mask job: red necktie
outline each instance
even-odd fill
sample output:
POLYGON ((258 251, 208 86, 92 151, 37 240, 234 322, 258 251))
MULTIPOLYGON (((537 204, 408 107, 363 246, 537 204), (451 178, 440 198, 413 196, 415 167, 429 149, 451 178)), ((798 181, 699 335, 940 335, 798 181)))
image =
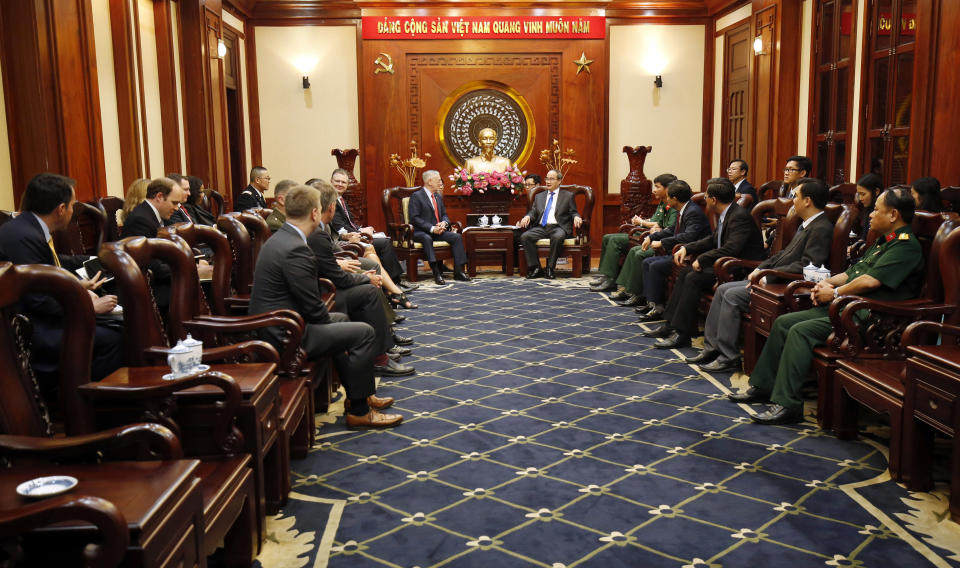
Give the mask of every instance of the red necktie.
POLYGON ((342 207, 348 223, 350 224, 351 228, 356 228, 351 219, 343 198, 341 197, 339 200, 342 207))
POLYGON ((179 207, 180 210, 188 220, 188 221, 193 222, 192 218, 186 210, 181 204, 179 207))
POLYGON ((438 226, 439 225, 441 221, 440 220, 436 196, 432 191, 431 193, 431 197, 433 201, 433 206, 438 226))

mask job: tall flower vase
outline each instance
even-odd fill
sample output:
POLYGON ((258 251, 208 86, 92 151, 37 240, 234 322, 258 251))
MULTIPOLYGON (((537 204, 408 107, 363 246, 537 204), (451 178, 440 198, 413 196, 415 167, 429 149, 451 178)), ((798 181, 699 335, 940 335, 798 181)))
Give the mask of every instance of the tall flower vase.
POLYGON ((646 157, 652 150, 652 146, 638 146, 634 147, 624 146, 622 150, 627 156, 629 164, 629 171, 626 177, 620 182, 621 202, 621 214, 625 220, 637 215, 648 217, 652 215, 656 207, 656 203, 653 203, 652 194, 652 183, 645 175, 643 170, 646 157))
POLYGON ((359 154, 358 149, 349 149, 345 150, 337 149, 332 149, 331 154, 336 158, 338 167, 347 171, 348 175, 348 187, 347 192, 344 197, 348 205, 351 215, 359 225, 367 223, 366 206, 366 196, 364 191, 354 174, 355 162, 359 154))

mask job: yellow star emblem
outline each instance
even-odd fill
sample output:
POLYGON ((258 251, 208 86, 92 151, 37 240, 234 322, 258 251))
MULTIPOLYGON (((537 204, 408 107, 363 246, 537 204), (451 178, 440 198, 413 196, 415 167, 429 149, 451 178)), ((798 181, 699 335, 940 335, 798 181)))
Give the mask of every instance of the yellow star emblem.
POLYGON ((581 56, 578 60, 574 60, 574 63, 578 66, 577 71, 577 75, 578 75, 585 70, 589 73, 591 72, 589 65, 593 63, 593 60, 586 59, 585 52, 582 52, 581 56))

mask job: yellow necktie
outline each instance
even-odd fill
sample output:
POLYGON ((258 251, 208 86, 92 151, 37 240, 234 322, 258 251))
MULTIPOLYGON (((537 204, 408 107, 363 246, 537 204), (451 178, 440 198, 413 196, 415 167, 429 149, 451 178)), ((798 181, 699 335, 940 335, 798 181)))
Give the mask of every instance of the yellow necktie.
POLYGON ((54 263, 57 267, 62 267, 58 257, 53 241, 52 237, 47 241, 50 249, 53 255, 54 263))

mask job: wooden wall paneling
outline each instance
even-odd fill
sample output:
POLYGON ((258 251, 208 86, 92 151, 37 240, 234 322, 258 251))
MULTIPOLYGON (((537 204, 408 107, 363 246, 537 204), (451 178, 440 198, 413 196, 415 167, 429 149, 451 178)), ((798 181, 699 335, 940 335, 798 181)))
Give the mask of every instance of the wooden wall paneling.
POLYGON ((772 150, 772 130, 776 128, 776 116, 773 112, 774 83, 774 57, 772 52, 774 41, 774 28, 776 24, 777 5, 773 5, 755 12, 753 18, 753 37, 760 36, 764 45, 763 52, 754 56, 754 67, 752 91, 752 105, 754 122, 752 130, 753 148, 752 154, 754 162, 752 166, 755 180, 760 184, 776 177, 773 172, 777 158, 772 150))
POLYGON ((715 86, 715 54, 716 44, 714 34, 714 26, 708 23, 705 27, 704 48, 704 75, 703 90, 704 94, 701 145, 701 180, 704 181, 716 175, 712 171, 713 131, 715 86))
MULTIPOLYGON (((913 86, 913 106, 911 110, 911 127, 908 174, 908 180, 930 175, 934 147, 933 142, 936 125, 934 121, 936 102, 940 89, 940 71, 945 69, 940 65, 940 59, 950 59, 949 43, 945 46, 943 41, 956 43, 957 27, 945 27, 941 12, 945 9, 949 11, 956 10, 956 2, 937 0, 917 0, 916 5, 918 33, 915 40, 913 86)), ((947 73, 957 73, 955 68, 954 70, 947 73)))
MULTIPOLYGON (((245 47, 247 86, 247 111, 249 120, 252 167, 262 164, 262 149, 257 67, 256 56, 256 28, 247 20, 245 24, 245 47)), ((362 82, 358 82, 358 86, 362 89, 362 82)), ((362 112, 361 114, 361 129, 362 127, 362 112)), ((360 50, 358 45, 357 54, 360 50)))
MULTIPOLYGON (((960 26, 960 3, 948 0, 940 0, 939 5, 939 13, 936 18, 941 32, 936 42, 937 49, 935 77, 935 88, 932 109, 932 128, 920 130, 917 138, 927 138, 928 144, 925 150, 928 157, 927 169, 917 175, 932 175, 940 179, 943 185, 957 185, 960 181, 960 162, 952 149, 956 144, 957 133, 960 132, 960 34, 956 33, 960 26), (933 135, 926 136, 924 132, 929 132, 933 135), (950 33, 942 32, 950 29, 950 33)), ((922 55, 918 52, 918 60, 923 60, 922 55)))
POLYGON ((244 187, 247 179, 248 166, 246 162, 246 149, 242 102, 244 92, 240 64, 239 42, 241 37, 241 32, 223 23, 223 39, 227 47, 227 56, 223 59, 224 69, 225 100, 227 143, 227 151, 229 158, 229 186, 235 192, 244 187))
POLYGON ((92 11, 88 3, 78 0, 60 2, 55 6, 43 0, 20 1, 0 4, 0 31, 4 72, 4 85, 15 202, 19 205, 20 196, 28 180, 38 173, 48 171, 67 175, 77 180, 77 199, 92 199, 106 193, 95 52, 93 41, 92 11))
POLYGON ((146 103, 146 98, 144 86, 144 82, 141 29, 139 14, 139 6, 137 0, 131 0, 131 5, 133 40, 134 45, 133 56, 136 72, 136 80, 139 114, 139 126, 144 164, 144 173, 149 177, 159 177, 166 172, 152 172, 150 166, 151 162, 150 157, 146 103))
POLYGON ((130 0, 110 0, 109 4, 114 65, 114 75, 117 98, 118 120, 120 143, 120 155, 123 183, 125 188, 134 180, 145 176, 138 110, 137 67, 135 61, 136 46, 132 42, 133 17, 130 0))
POLYGON ((177 86, 176 67, 179 62, 173 41, 173 24, 170 0, 154 0, 154 16, 158 67, 161 119, 163 134, 163 152, 165 173, 178 172, 181 168, 181 153, 179 132, 180 128, 179 108, 177 102, 177 86))
POLYGON ((210 141, 212 153, 210 157, 211 181, 214 187, 223 188, 226 193, 230 192, 229 160, 226 99, 225 95, 223 59, 214 56, 217 52, 218 42, 222 34, 222 21, 219 10, 214 11, 208 7, 205 11, 205 17, 207 48, 210 55, 206 60, 208 64, 207 86, 206 101, 208 115, 211 119, 210 141))
POLYGON ((751 166, 750 178, 754 179, 752 156, 749 152, 750 146, 751 113, 750 104, 750 73, 755 55, 752 48, 751 21, 747 20, 741 24, 727 29, 723 32, 724 40, 723 68, 724 72, 722 90, 724 98, 722 102, 720 172, 712 172, 711 176, 724 176, 726 166, 734 159, 743 159, 751 166))

